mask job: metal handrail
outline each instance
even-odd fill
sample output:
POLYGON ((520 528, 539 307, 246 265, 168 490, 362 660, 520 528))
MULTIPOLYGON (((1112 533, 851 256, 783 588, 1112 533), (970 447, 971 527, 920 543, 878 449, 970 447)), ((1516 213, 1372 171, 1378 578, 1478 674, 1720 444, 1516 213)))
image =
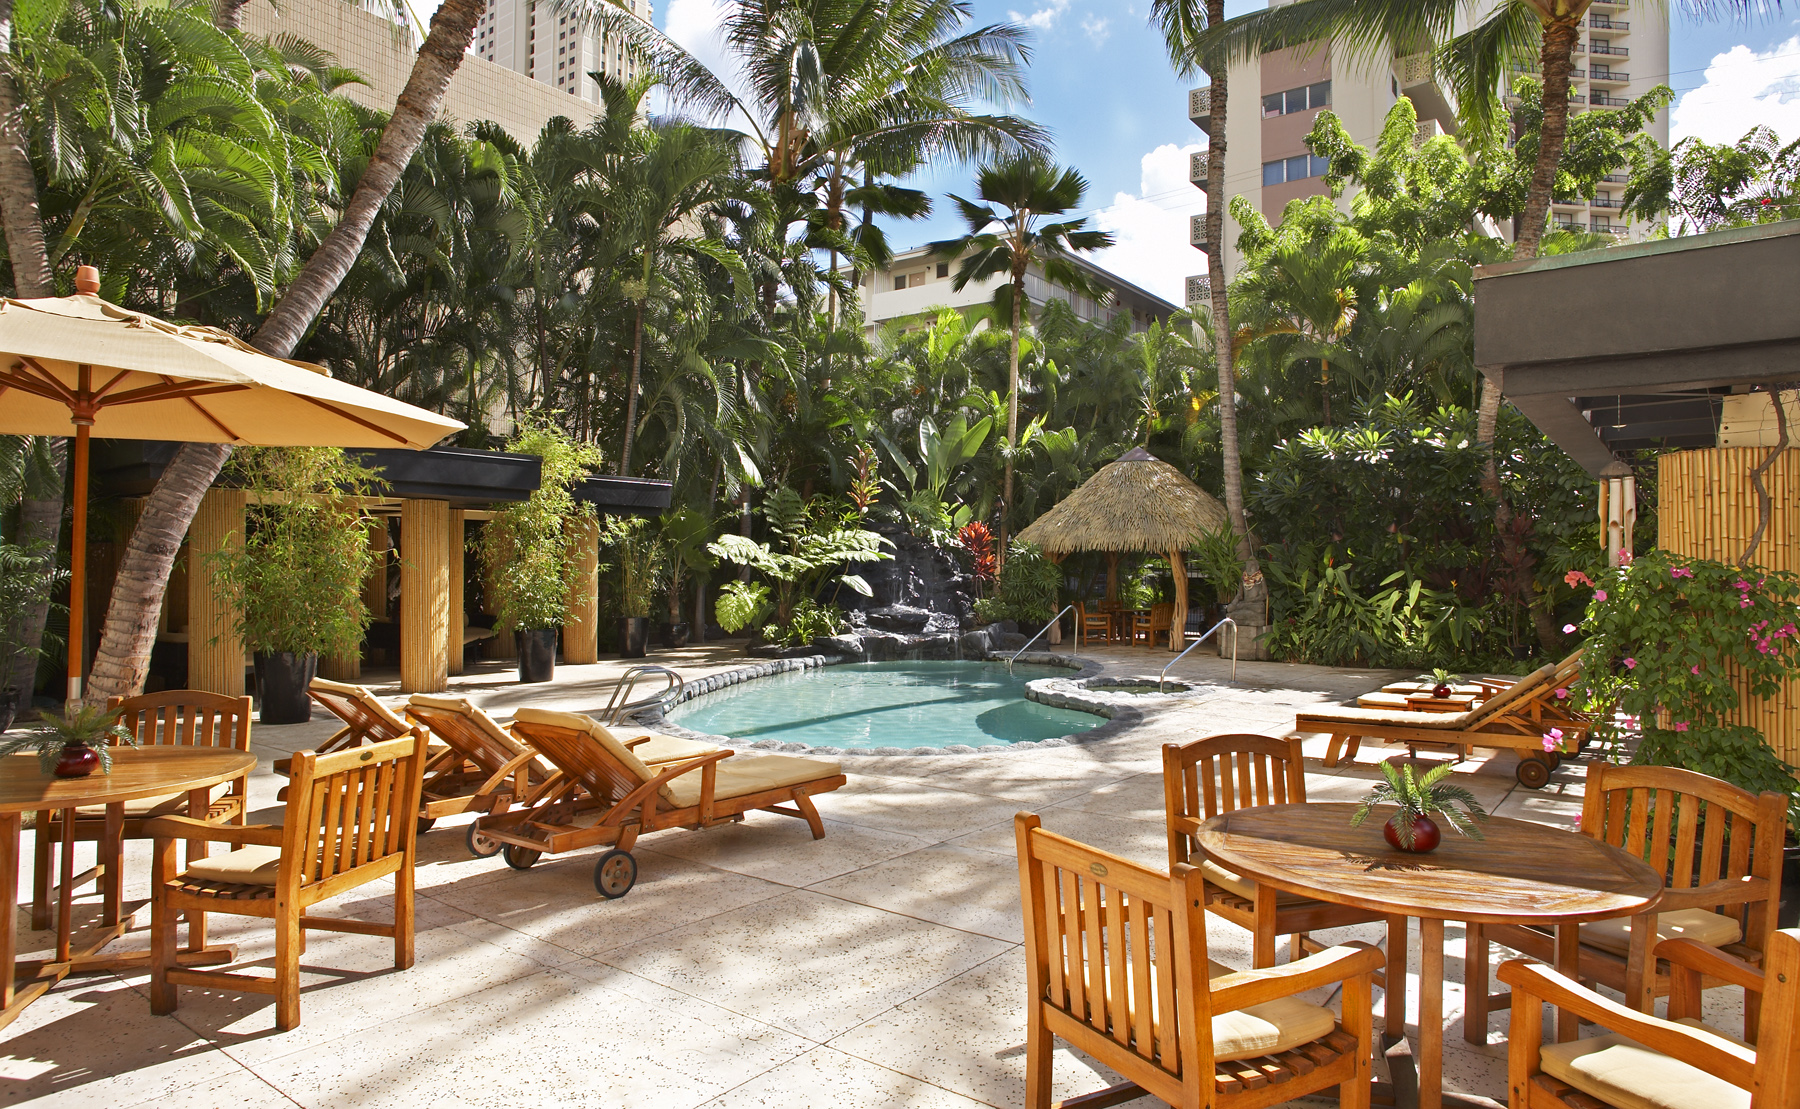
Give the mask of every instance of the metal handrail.
POLYGON ((653 704, 659 704, 673 691, 677 699, 685 688, 685 680, 673 669, 652 663, 630 667, 621 677, 603 713, 607 725, 618 725, 627 716, 653 704), (629 699, 630 694, 640 679, 650 674, 662 674, 668 681, 664 688, 655 695, 635 701, 629 699))
MULTIPOLYGON (((1007 661, 1009 671, 1016 659, 1032 646, 1039 638, 1047 634, 1051 628, 1059 624, 1061 616, 1073 610, 1076 606, 1072 603, 1059 612, 1035 635, 1007 661)), ((1080 630, 1078 622, 1075 634, 1076 638, 1075 642, 1078 650, 1080 630)))
POLYGON ((1168 670, 1183 659, 1188 653, 1226 625, 1231 625, 1232 629, 1231 656, 1232 660, 1231 681, 1235 684, 1238 658, 1238 627, 1232 618, 1226 617, 1200 636, 1165 666, 1159 676, 1159 692, 1162 692, 1168 670))

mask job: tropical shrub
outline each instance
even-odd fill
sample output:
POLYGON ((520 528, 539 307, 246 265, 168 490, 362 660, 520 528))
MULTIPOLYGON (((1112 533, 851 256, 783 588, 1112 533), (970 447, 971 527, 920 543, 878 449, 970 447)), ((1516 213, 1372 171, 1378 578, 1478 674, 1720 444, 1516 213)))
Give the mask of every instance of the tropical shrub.
POLYGON ((821 498, 808 502, 790 487, 776 488, 765 501, 764 512, 773 542, 760 544, 742 535, 726 535, 711 543, 706 550, 722 559, 749 567, 773 582, 775 623, 787 630, 802 599, 816 601, 828 580, 868 597, 873 592, 863 577, 841 570, 859 563, 893 559, 882 547, 892 543, 876 533, 844 524, 821 498))
POLYGON ((715 615, 721 627, 729 634, 735 634, 745 628, 762 623, 774 609, 768 600, 769 587, 762 582, 749 583, 735 580, 727 583, 721 590, 715 605, 715 615))
POLYGON ((968 557, 970 572, 976 581, 978 588, 995 580, 996 572, 993 536, 984 523, 974 521, 963 526, 956 534, 957 540, 968 557))
POLYGON ((812 598, 804 598, 797 602, 785 625, 769 624, 764 627, 762 634, 765 640, 785 646, 797 646, 812 642, 815 638, 834 636, 847 625, 843 611, 834 604, 821 604, 812 598))
POLYGON ((1015 541, 1009 545, 1006 562, 998 572, 996 597, 977 603, 976 618, 985 624, 1006 619, 1030 623, 1045 623, 1058 613, 1062 576, 1061 567, 1048 559, 1036 545, 1015 541))
POLYGON ((48 543, 25 545, 0 541, 0 692, 9 685, 15 662, 20 657, 42 658, 47 649, 53 649, 61 642, 46 635, 33 642, 29 634, 29 616, 37 607, 46 603, 57 585, 66 580, 68 571, 57 568, 55 554, 48 543))
POLYGON ((525 422, 505 446, 508 451, 536 455, 542 459, 541 484, 526 500, 501 509, 487 525, 479 550, 493 607, 501 627, 523 630, 557 627, 565 620, 575 569, 568 521, 592 517, 592 507, 574 499, 572 487, 602 462, 598 448, 579 443, 545 417, 525 422))
POLYGON ((614 519, 608 519, 604 539, 611 549, 618 574, 617 604, 621 617, 644 618, 650 615, 655 592, 668 570, 668 553, 658 535, 652 532, 647 522, 641 519, 614 519))

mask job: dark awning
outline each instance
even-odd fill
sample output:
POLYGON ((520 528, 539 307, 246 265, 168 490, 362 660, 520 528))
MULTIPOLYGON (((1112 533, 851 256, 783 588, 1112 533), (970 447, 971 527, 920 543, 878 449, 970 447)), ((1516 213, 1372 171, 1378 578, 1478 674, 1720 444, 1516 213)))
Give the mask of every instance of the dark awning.
POLYGON ((1577 462, 1596 475, 1621 452, 1652 447, 1705 447, 1716 446, 1722 398, 1760 384, 1800 380, 1800 220, 1477 268, 1475 288, 1475 358, 1478 369, 1504 371, 1504 395, 1577 462))

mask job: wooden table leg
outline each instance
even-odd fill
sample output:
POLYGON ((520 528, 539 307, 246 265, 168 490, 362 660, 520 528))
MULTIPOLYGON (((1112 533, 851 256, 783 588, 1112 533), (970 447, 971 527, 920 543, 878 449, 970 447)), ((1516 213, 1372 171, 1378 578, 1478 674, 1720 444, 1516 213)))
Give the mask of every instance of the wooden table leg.
POLYGON ((1419 1009, 1420 1049, 1418 1059, 1420 1109, 1441 1109, 1442 1099, 1444 941, 1445 923, 1442 919, 1420 918, 1422 949, 1419 979, 1419 1009))
MULTIPOLYGON (((206 914, 202 912, 187 913, 188 935, 187 952, 192 953, 203 952, 207 947, 206 914)), ((211 802, 211 789, 190 790, 188 797, 189 817, 198 820, 206 820, 211 802)), ((186 842, 185 865, 191 866, 193 862, 209 857, 210 843, 204 840, 191 840, 186 842)))
MULTIPOLYGON (((1573 980, 1579 980, 1579 924, 1564 923, 1557 926, 1555 968, 1573 980)), ((1558 1008, 1556 1019, 1556 1042, 1571 1042, 1579 1037, 1579 1018, 1570 1010, 1558 1008)))
POLYGON ((73 927, 73 899, 76 873, 74 867, 74 839, 75 811, 71 808, 61 810, 60 822, 62 834, 58 853, 59 857, 60 883, 57 887, 56 962, 66 964, 71 960, 73 927))
POLYGON ((17 812, 0 813, 0 888, 5 894, 4 906, 5 918, 0 924, 0 976, 4 977, 0 985, 0 1010, 12 1008, 14 998, 14 965, 16 954, 16 909, 19 859, 22 830, 22 815, 17 812))
POLYGON ((1405 1038, 1405 1013, 1406 969, 1408 961, 1407 940, 1407 917, 1403 916, 1388 916, 1387 984, 1384 991, 1384 1030, 1387 1036, 1396 1039, 1405 1038))
POLYGON ((106 805, 103 835, 97 851, 102 868, 103 922, 110 926, 119 923, 121 914, 123 849, 122 838, 124 815, 124 802, 117 802, 106 805))

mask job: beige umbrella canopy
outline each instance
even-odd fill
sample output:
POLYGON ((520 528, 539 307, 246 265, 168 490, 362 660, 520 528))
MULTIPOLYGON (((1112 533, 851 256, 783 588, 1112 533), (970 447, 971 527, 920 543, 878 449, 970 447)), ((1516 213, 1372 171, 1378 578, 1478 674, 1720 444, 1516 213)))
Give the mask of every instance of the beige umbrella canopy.
MULTIPOLYGON (((81 266, 72 298, 0 299, 0 433, 30 435, 76 434, 73 458, 72 584, 83 582, 89 438, 147 439, 271 446, 403 447, 424 449, 463 427, 463 423, 330 378, 322 367, 274 358, 217 329, 171 324, 98 299, 98 271, 81 266)), ((79 697, 82 651, 70 649, 70 699, 79 697)), ((83 590, 71 587, 70 628, 82 628, 83 590)))
MULTIPOLYGON (((1054 559, 1089 550, 1109 553, 1108 594, 1116 598, 1116 560, 1121 552, 1153 552, 1169 558, 1177 597, 1172 627, 1184 628, 1187 609, 1186 575, 1182 554, 1198 536, 1227 526, 1226 508, 1177 469, 1137 446, 1098 472, 1017 536, 1020 541, 1036 545, 1054 559)), ((1181 649, 1181 635, 1171 633, 1171 650, 1181 649)))

